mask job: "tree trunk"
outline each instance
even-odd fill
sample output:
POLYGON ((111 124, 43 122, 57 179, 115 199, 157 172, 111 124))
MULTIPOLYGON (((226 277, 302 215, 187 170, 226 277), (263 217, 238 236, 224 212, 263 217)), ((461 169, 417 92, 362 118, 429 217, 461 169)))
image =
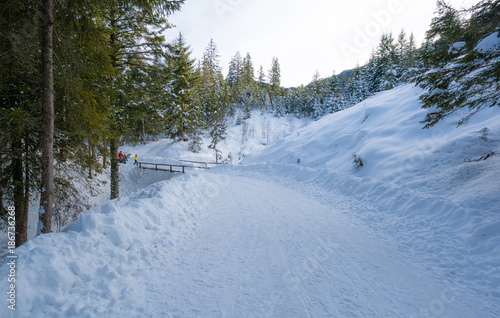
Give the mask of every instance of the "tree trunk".
POLYGON ((41 170, 42 174, 41 185, 41 194, 39 216, 40 221, 37 234, 51 232, 54 194, 54 170, 53 157, 54 135, 54 107, 53 84, 53 45, 52 41, 53 37, 53 19, 52 0, 43 0, 41 10, 42 16, 41 20, 42 38, 41 46, 42 54, 42 115, 43 119, 42 148, 42 155, 41 170))
MULTIPOLYGON (((111 172, 110 181, 110 199, 115 199, 119 197, 119 165, 117 155, 117 151, 118 147, 115 140, 113 136, 110 140, 110 168, 111 172)), ((114 13, 112 13, 112 18, 110 22, 111 27, 110 42, 112 48, 116 47, 117 37, 116 31, 117 27, 117 19, 114 13)), ((118 72, 118 61, 117 52, 111 54, 111 64, 113 68, 118 72)), ((113 124, 112 130, 116 130, 113 124)))
POLYGON ((110 185, 111 189, 110 194, 110 199, 115 199, 119 197, 119 165, 117 155, 117 148, 116 143, 114 139, 110 139, 110 149, 111 171, 111 178, 110 185))
POLYGON ((13 190, 15 212, 16 224, 16 247, 20 246, 27 241, 27 234, 28 216, 25 207, 27 204, 27 200, 25 197, 22 152, 22 139, 18 136, 14 136, 12 144, 12 149, 13 153, 12 164, 13 190))
POLYGON ((106 140, 104 140, 102 150, 103 148, 102 154, 101 152, 102 157, 102 161, 103 169, 106 169, 107 167, 107 145, 106 140))
POLYGON ((181 117, 180 122, 180 128, 181 140, 183 141, 185 140, 184 129, 184 119, 185 118, 181 117))
POLYGON ((145 127, 145 120, 143 119, 141 120, 142 126, 142 135, 141 140, 142 138, 141 142, 142 141, 141 143, 145 145, 146 145, 145 127))
MULTIPOLYGON (((60 147, 60 151, 59 149, 60 156, 58 159, 62 162, 66 162, 67 160, 67 140, 68 139, 64 138, 61 140, 60 147)), ((66 107, 64 104, 62 111, 62 120, 64 129, 68 129, 67 124, 67 117, 66 113, 67 113, 66 107)))
POLYGON ((25 218, 23 221, 25 223, 26 239, 27 241, 28 237, 28 231, 29 213, 30 191, 30 173, 31 167, 29 161, 29 150, 30 152, 28 141, 28 135, 25 138, 25 149, 24 154, 25 152, 24 177, 24 200, 25 204, 24 204, 22 213, 25 218))
POLYGON ((4 181, 3 178, 3 156, 0 152, 0 216, 4 216, 3 215, 6 210, 4 209, 3 196, 4 181))
POLYGON ((92 149, 93 147, 89 139, 88 142, 88 157, 89 155, 88 164, 88 169, 89 175, 88 173, 88 178, 91 179, 93 178, 92 171, 92 167, 93 153, 92 149))

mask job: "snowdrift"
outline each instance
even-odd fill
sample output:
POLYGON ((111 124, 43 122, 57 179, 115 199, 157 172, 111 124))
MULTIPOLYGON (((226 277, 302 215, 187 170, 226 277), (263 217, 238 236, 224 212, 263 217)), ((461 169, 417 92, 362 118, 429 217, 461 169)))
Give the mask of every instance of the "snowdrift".
MULTIPOLYGON (((217 188, 199 175, 182 175, 163 182, 156 183, 129 196, 110 201, 89 211, 82 213, 79 219, 67 227, 64 232, 44 235, 31 240, 16 250, 18 257, 16 284, 17 299, 15 312, 5 306, 0 306, 0 317, 116 317, 122 314, 127 316, 116 303, 141 304, 141 289, 148 287, 140 285, 141 269, 155 261, 155 256, 166 251, 196 230, 196 221, 200 216, 195 213, 204 207, 205 198, 213 196, 217 188), (151 241, 151 237, 163 237, 158 241, 151 241)), ((0 290, 7 290, 8 266, 1 266, 0 271, 0 290)), ((133 308, 134 313, 148 312, 145 308, 133 308)))

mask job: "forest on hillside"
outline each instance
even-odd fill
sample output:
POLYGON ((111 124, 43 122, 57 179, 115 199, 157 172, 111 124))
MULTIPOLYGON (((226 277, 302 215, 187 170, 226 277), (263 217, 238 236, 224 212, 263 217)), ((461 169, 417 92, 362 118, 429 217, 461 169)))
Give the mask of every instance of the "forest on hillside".
POLYGON ((166 39, 162 32, 171 27, 167 17, 182 9, 183 0, 89 0, 57 1, 11 0, 0 8, 0 214, 5 220, 9 206, 15 206, 16 244, 21 246, 27 239, 27 222, 29 202, 40 197, 40 233, 50 233, 53 219, 63 213, 77 216, 83 203, 79 201, 75 183, 86 184, 91 189, 98 181, 92 176, 109 169, 111 176, 111 199, 119 197, 119 170, 116 155, 118 147, 125 143, 142 143, 164 136, 189 143, 190 150, 197 152, 201 146, 201 136, 209 134, 212 147, 216 152, 230 121, 243 122, 256 109, 279 116, 289 115, 316 118, 348 108, 381 91, 391 89, 403 83, 413 82, 428 90, 421 98, 424 107, 433 109, 422 125, 428 128, 458 109, 465 108, 469 111, 459 125, 485 107, 500 106, 500 49, 500 1, 484 0, 467 9, 455 9, 442 0, 437 1, 437 9, 424 43, 417 45, 413 36, 403 30, 398 34, 384 33, 368 62, 352 70, 323 78, 316 73, 309 84, 297 87, 283 87, 280 82, 280 66, 278 57, 273 58, 268 68, 254 66, 250 53, 236 52, 228 66, 228 73, 223 75, 216 44, 212 39, 208 44, 202 58, 197 61, 193 56, 187 39, 180 34, 174 39, 166 39))

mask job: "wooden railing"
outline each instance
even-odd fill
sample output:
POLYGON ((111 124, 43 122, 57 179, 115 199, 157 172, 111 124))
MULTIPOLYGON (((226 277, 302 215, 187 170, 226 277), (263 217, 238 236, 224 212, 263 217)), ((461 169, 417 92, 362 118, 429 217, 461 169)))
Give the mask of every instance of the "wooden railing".
POLYGON ((190 163, 192 168, 205 169, 205 170, 210 168, 209 165, 219 165, 222 163, 210 162, 193 161, 187 160, 178 160, 179 162, 183 162, 190 163))
POLYGON ((190 166, 183 165, 165 164, 156 163, 152 163, 138 162, 139 168, 153 170, 164 171, 168 171, 172 173, 175 172, 180 172, 185 173, 185 168, 190 166), (164 168, 162 167, 168 167, 168 169, 164 168))

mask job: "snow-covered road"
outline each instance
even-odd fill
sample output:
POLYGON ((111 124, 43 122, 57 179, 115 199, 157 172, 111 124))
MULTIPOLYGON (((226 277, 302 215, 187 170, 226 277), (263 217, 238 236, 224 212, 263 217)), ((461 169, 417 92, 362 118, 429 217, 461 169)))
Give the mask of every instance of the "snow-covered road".
POLYGON ((462 289, 427 269, 395 247, 392 241, 377 236, 367 227, 352 224, 330 204, 323 204, 297 191, 276 183, 242 177, 207 174, 202 177, 213 188, 194 230, 188 238, 165 248, 158 248, 157 261, 142 270, 138 283, 145 287, 133 289, 145 293, 139 296, 146 301, 142 310, 154 317, 478 317, 488 317, 488 311, 482 312, 483 302, 469 295, 462 289))
MULTIPOLYGON (((392 230, 393 224, 385 224, 389 231, 380 230, 385 221, 359 217, 369 206, 370 200, 361 200, 333 191, 322 191, 310 183, 297 182, 283 174, 273 174, 262 168, 239 167, 184 175, 150 185, 84 213, 62 233, 40 236, 17 249, 18 258, 16 282, 16 312, 0 306, 0 317, 302 317, 498 317, 499 307, 494 294, 489 294, 477 283, 464 282, 457 273, 461 266, 443 268, 447 263, 432 262, 410 249, 406 250, 392 230), (367 220, 381 223, 374 227, 367 220)), ((9 266, 1 266, 0 277, 8 277, 9 266)), ((8 290, 7 279, 2 279, 0 288, 8 290)), ((130 175, 139 172, 128 167, 130 175)))

